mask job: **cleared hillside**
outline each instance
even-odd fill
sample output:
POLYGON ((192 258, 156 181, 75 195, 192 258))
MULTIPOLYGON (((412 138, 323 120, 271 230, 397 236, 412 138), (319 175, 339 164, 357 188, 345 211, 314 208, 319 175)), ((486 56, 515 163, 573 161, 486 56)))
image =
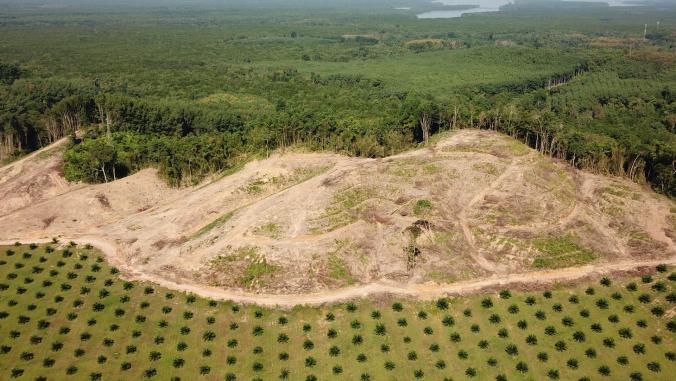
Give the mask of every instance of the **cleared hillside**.
POLYGON ((57 236, 95 243, 106 251, 112 261, 134 276, 198 287, 202 285, 245 292, 299 294, 363 284, 405 285, 449 282, 566 267, 627 261, 671 259, 676 255, 676 207, 672 201, 632 182, 580 172, 541 155, 509 137, 488 131, 460 130, 447 135, 426 148, 383 159, 361 159, 328 154, 284 153, 250 163, 237 173, 193 187, 176 189, 168 187, 149 169, 115 182, 98 185, 67 185, 59 174, 59 149, 40 153, 0 170, 0 192, 4 200, 22 200, 3 204, 0 210, 0 240, 35 240, 57 236))

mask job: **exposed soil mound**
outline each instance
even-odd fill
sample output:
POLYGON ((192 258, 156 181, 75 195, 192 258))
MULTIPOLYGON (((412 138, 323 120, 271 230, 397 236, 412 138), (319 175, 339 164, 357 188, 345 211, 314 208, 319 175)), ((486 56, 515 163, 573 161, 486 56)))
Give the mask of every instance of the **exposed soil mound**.
POLYGON ((190 188, 170 189, 150 169, 111 183, 98 185, 68 184, 60 174, 60 145, 0 169, 0 239, 38 239, 60 235, 71 238, 85 237, 114 247, 117 262, 126 264, 140 274, 184 284, 200 284, 251 292, 286 293, 312 292, 374 282, 389 282, 393 284, 444 283, 480 277, 623 260, 672 258, 675 254, 676 205, 670 200, 629 181, 581 172, 542 156, 518 142, 498 133, 462 129, 426 148, 383 159, 360 159, 328 154, 285 153, 250 163, 237 173, 190 188))

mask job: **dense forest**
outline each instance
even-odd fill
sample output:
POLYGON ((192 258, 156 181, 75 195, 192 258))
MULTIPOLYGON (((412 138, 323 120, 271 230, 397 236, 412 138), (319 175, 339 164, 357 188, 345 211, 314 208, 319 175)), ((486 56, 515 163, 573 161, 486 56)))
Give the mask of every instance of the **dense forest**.
POLYGON ((292 146, 379 158, 420 145, 436 132, 458 128, 493 129, 512 135, 542 152, 583 168, 649 182, 657 191, 676 196, 676 6, 663 3, 632 7, 609 7, 603 4, 517 3, 494 13, 475 14, 451 19, 415 19, 416 12, 435 7, 426 1, 407 1, 409 10, 397 10, 398 2, 372 0, 341 7, 335 2, 272 1, 220 4, 206 1, 202 7, 153 3, 117 7, 87 2, 53 10, 18 2, 0 6, 0 160, 11 160, 67 136, 71 141, 65 155, 65 174, 70 181, 107 182, 155 165, 168 182, 176 186, 196 183, 210 174, 228 169, 272 150, 292 146))

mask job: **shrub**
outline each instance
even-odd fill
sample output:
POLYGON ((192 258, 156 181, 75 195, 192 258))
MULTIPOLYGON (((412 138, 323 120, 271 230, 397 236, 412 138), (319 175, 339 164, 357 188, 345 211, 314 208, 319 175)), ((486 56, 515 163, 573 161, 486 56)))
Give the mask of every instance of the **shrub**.
POLYGON ((493 303, 491 298, 489 297, 485 297, 481 302, 481 306, 485 308, 491 308, 493 307, 493 303))
POLYGON ((314 358, 310 356, 306 358, 304 362, 305 363, 305 367, 314 367, 317 363, 316 359, 314 359, 314 358))
POLYGON ((534 335, 530 335, 528 336, 527 336, 526 340, 525 340, 528 345, 537 345, 538 341, 536 336, 534 335))
POLYGON ((577 331, 573 333, 573 340, 579 343, 584 342, 585 340, 585 336, 584 332, 580 331, 577 331))
POLYGON ((637 354, 645 354, 645 345, 641 343, 636 343, 632 348, 633 352, 637 354))
POLYGON ((386 334, 386 329, 384 325, 382 324, 377 324, 374 331, 375 331, 375 334, 381 336, 386 334))
POLYGON ((651 313, 655 316, 659 317, 663 316, 665 312, 663 308, 659 306, 658 306, 651 308, 651 313))
POLYGON ((522 361, 521 361, 517 363, 515 368, 518 372, 523 373, 529 372, 528 371, 528 367, 526 363, 522 361))
POLYGON ((623 328, 619 330, 618 329, 618 333, 621 338, 629 339, 632 338, 633 335, 631 329, 627 328, 623 328))
POLYGON ((396 302, 392 304, 392 308, 394 311, 399 312, 403 311, 403 307, 402 303, 398 302, 396 302))

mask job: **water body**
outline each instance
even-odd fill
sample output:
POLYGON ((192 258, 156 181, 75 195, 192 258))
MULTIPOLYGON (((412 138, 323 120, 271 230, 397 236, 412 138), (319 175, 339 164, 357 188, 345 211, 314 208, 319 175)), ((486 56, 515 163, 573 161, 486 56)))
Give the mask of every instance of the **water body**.
MULTIPOLYGON (((472 13, 493 12, 497 12, 501 6, 509 4, 512 1, 506 0, 436 0, 432 2, 450 6, 469 5, 475 5, 474 8, 459 10, 443 10, 431 11, 418 14, 416 18, 423 19, 446 18, 453 18, 460 17, 464 14, 472 13)), ((607 3, 611 6, 629 6, 636 5, 627 0, 584 0, 587 2, 594 2, 607 3)))

